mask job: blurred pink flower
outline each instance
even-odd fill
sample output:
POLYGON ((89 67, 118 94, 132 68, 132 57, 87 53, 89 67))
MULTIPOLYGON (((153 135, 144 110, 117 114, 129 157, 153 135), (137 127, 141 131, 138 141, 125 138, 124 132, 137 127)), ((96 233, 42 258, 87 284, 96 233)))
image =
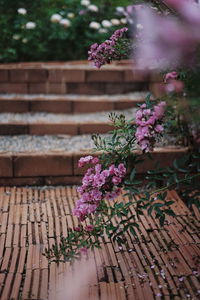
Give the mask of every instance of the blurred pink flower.
MULTIPOLYGON (((188 22, 192 25, 196 25, 199 26, 200 24, 200 5, 198 4, 193 0, 164 0, 165 3, 169 6, 173 8, 182 16, 184 20, 188 22)), ((195 28, 195 32, 197 32, 197 30, 199 35, 200 35, 198 28, 195 28)))
POLYGON ((165 74, 164 78, 164 82, 166 83, 170 80, 173 79, 177 79, 178 75, 179 74, 175 71, 171 71, 173 72, 170 72, 166 74, 165 74))
POLYGON ((168 81, 168 82, 165 87, 165 91, 168 93, 179 93, 183 91, 184 85, 182 81, 178 80, 172 80, 168 81))
POLYGON ((198 43, 199 38, 197 36, 197 27, 187 23, 188 22, 181 22, 177 18, 170 16, 165 16, 159 15, 153 11, 150 7, 147 6, 142 9, 136 10, 137 22, 143 25, 143 30, 139 29, 136 35, 136 44, 135 59, 139 68, 146 69, 152 68, 163 69, 175 67, 181 64, 192 64, 194 57, 195 49, 198 43))

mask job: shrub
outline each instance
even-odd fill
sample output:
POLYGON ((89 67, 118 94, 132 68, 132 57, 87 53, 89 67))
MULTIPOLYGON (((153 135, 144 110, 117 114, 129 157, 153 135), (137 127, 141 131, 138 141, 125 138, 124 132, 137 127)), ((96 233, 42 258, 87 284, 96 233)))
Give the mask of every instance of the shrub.
POLYGON ((69 60, 86 59, 89 46, 95 42, 101 42, 109 36, 113 30, 118 28, 121 24, 120 19, 122 16, 116 14, 116 6, 127 6, 132 0, 125 0, 121 1, 113 0, 90 1, 90 5, 86 5, 88 1, 84 0, 81 5, 81 0, 48 0, 24 1, 0 0, 1 14, 0 25, 1 31, 0 54, 0 62, 27 61, 69 60), (104 26, 101 24, 103 20, 107 20, 111 22, 103 22, 104 26))

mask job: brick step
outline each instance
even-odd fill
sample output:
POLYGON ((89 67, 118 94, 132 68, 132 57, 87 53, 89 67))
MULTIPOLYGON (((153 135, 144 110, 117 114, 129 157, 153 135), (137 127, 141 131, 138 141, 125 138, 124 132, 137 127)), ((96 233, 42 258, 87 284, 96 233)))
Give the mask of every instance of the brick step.
POLYGON ((101 95, 97 96, 83 95, 44 95, 46 94, 40 95, 33 94, 31 95, 26 94, 16 95, 17 94, 0 95, 0 113, 5 112, 21 113, 32 112, 38 112, 61 113, 72 113, 70 114, 78 113, 99 112, 101 111, 125 109, 135 107, 138 103, 143 101, 147 94, 147 92, 137 92, 124 95, 117 94, 115 95, 101 95))
POLYGON ((113 64, 103 67, 99 70, 95 68, 86 62, 77 63, 62 63, 20 63, 0 65, 0 93, 6 94, 10 93, 27 94, 82 94, 95 95, 129 93, 135 91, 149 90, 151 83, 157 82, 162 80, 162 78, 152 70, 148 75, 141 70, 135 69, 132 64, 113 64))
MULTIPOLYGON (((101 133, 105 133, 113 129, 110 122, 108 118, 110 112, 102 112, 79 114, 64 114, 42 113, 0 113, 0 135, 16 135, 27 134, 34 135, 57 134, 62 134, 77 135, 82 134, 101 133)), ((116 111, 118 114, 122 113, 129 119, 134 118, 136 109, 133 108, 131 109, 116 111)))
MULTIPOLYGON (((49 185, 72 184, 79 184, 83 175, 85 170, 77 167, 79 158, 83 156, 93 154, 92 150, 87 149, 74 152, 70 151, 55 152, 51 151, 34 151, 21 153, 17 152, 5 152, 0 153, 0 185, 18 185, 16 186, 25 185, 49 185)), ((168 147, 166 148, 156 148, 152 154, 153 158, 160 163, 160 167, 165 167, 170 165, 174 159, 179 157, 188 151, 188 148, 174 147, 168 147)), ((148 158, 138 168, 137 172, 141 177, 147 170, 154 169, 154 161, 148 158)))

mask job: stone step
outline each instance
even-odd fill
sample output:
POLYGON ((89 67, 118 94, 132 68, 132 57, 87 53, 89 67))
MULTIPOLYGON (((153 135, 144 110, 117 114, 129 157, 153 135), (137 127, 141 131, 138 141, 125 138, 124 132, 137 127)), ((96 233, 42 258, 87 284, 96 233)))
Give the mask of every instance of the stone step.
MULTIPOLYGON (((101 133, 105 133, 113 129, 111 125, 111 121, 109 119, 109 112, 106 111, 102 112, 79 114, 64 114, 42 113, 0 113, 0 135, 13 135, 28 134, 32 135, 57 134, 64 134, 75 135, 84 134, 101 133)), ((112 111, 118 114, 123 113, 126 117, 129 120, 134 118, 136 110, 136 108, 130 108, 132 109, 112 111)))
POLYGON ((55 63, 22 63, 6 64, 0 65, 0 93, 6 94, 10 93, 25 94, 83 94, 92 95, 115 94, 120 94, 129 93, 135 91, 149 90, 151 84, 162 80, 161 77, 152 70, 148 75, 141 70, 134 68, 132 64, 113 64, 105 66, 100 69, 95 68, 86 62, 76 63, 55 63))
MULTIPOLYGON (((0 136, 0 185, 42 185, 47 184, 51 185, 56 184, 76 184, 80 182, 85 170, 81 168, 78 168, 78 160, 83 156, 94 154, 92 150, 92 142, 89 135, 71 137, 69 136, 45 136, 41 137, 37 136, 28 136, 0 136)), ((169 146, 165 147, 161 146, 156 148, 152 154, 153 157, 160 162, 161 167, 169 166, 174 159, 181 156, 188 151, 188 148, 167 145, 169 146)), ((139 166, 137 172, 142 176, 148 169, 154 169, 154 162, 149 157, 139 166)), ((135 151, 139 153, 139 149, 135 151)))
POLYGON ((98 112, 103 111, 107 111, 131 108, 136 106, 138 102, 143 102, 148 92, 135 92, 125 95, 120 94, 112 95, 101 95, 97 96, 83 95, 51 95, 39 94, 41 95, 34 94, 30 95, 26 94, 19 95, 15 94, 0 95, 0 113, 5 112, 19 113, 34 112, 65 113, 69 114, 80 113, 98 112))

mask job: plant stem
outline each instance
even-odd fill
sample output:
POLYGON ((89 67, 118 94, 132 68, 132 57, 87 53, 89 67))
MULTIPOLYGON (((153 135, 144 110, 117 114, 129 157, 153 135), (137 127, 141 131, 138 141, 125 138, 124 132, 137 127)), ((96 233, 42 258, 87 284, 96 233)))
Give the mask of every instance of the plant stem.
POLYGON ((151 193, 151 195, 155 194, 156 193, 160 193, 158 192, 164 191, 173 186, 177 184, 179 184, 186 181, 191 180, 194 178, 198 177, 199 175, 200 177, 200 174, 197 174, 189 178, 185 178, 177 182, 175 182, 162 188, 156 190, 151 193))

